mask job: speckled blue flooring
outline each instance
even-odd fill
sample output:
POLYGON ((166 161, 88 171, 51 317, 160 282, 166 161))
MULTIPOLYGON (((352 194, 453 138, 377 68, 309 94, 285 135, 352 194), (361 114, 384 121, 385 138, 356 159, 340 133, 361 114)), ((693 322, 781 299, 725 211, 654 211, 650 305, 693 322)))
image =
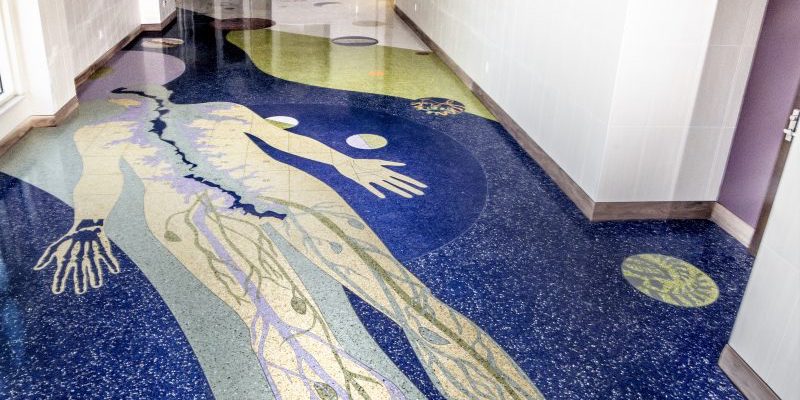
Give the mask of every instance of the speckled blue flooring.
MULTIPOLYGON (((182 10, 178 22, 159 36, 184 39, 184 45, 160 50, 142 48, 137 41, 125 50, 161 52, 185 61, 186 70, 166 86, 175 105, 225 101, 244 105, 264 117, 290 115, 301 123, 290 131, 311 137, 351 156, 404 161, 402 172, 429 184, 425 195, 406 201, 385 201, 369 195, 326 165, 283 152, 253 138, 262 150, 278 160, 311 173, 339 193, 384 242, 391 252, 441 300, 476 323, 508 353, 547 399, 737 399, 741 396, 715 364, 730 332, 753 260, 742 246, 709 221, 658 221, 590 224, 558 188, 497 123, 468 113, 445 117, 429 116, 410 107, 408 99, 314 87, 274 78, 259 71, 239 48, 218 39, 209 17, 182 10), (619 270, 624 258, 643 253, 659 253, 688 261, 712 277, 719 287, 719 300, 704 308, 679 308, 644 296, 627 283, 619 270), (367 132, 381 134, 391 145, 377 150, 355 150, 344 142, 351 134, 367 132)), ((196 355, 181 328, 186 326, 162 300, 152 274, 146 277, 118 247, 123 272, 101 289, 82 296, 50 295, 49 278, 31 270, 44 248, 68 229, 72 222, 70 207, 15 175, 7 155, 0 168, 0 222, 0 398, 212 398, 210 362, 196 355)), ((400 327, 350 291, 345 292, 359 320, 388 357, 427 399, 445 398, 425 371, 400 327)), ((57 154, 44 153, 25 170, 32 171, 58 160, 57 154)), ((215 391, 218 398, 237 398, 236 393, 215 391)))

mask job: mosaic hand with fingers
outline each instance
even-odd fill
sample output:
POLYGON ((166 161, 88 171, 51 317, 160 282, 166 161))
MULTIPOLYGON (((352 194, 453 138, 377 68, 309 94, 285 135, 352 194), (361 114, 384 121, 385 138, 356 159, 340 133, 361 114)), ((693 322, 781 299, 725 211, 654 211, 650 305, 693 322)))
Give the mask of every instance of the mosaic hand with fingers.
POLYGON ((373 159, 358 159, 348 158, 340 162, 333 164, 339 172, 346 177, 354 181, 368 190, 377 197, 382 198, 387 198, 382 190, 394 193, 405 198, 411 198, 424 195, 423 189, 428 188, 425 184, 407 176, 396 172, 386 167, 401 167, 406 165, 402 163, 373 159))
POLYGON ((113 254, 110 242, 103 228, 103 220, 81 220, 71 231, 49 246, 39 260, 34 270, 42 270, 51 266, 55 266, 51 289, 54 294, 63 293, 71 281, 75 294, 85 294, 90 288, 98 289, 103 285, 105 271, 111 274, 118 274, 120 270, 119 263, 113 254))

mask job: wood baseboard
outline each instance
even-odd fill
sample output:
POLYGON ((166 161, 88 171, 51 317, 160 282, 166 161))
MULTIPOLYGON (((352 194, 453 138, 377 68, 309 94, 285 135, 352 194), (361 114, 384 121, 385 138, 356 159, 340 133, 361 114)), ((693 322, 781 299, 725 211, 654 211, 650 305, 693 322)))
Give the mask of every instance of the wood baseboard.
POLYGON ((732 382, 748 400, 781 400, 777 395, 761 378, 741 357, 729 344, 726 344, 719 358, 718 364, 732 382))
POLYGON ((714 203, 710 219, 745 246, 749 248, 754 236, 755 229, 748 224, 729 210, 719 203, 714 203))
POLYGON ((175 21, 177 16, 177 8, 163 21, 161 23, 149 24, 141 24, 142 31, 161 31, 165 29, 175 21))
POLYGON ((714 203, 702 201, 696 202, 595 202, 525 131, 494 99, 490 96, 436 43, 406 14, 395 5, 394 10, 398 16, 456 75, 473 93, 496 118, 520 146, 546 173, 589 220, 595 221, 658 219, 708 219, 711 215, 711 210, 714 203))
POLYGON ((31 130, 35 128, 48 127, 56 126, 62 123, 74 115, 78 109, 79 105, 77 97, 73 97, 53 115, 37 115, 29 117, 19 125, 0 141, 0 155, 4 154, 26 134, 31 130))
POLYGON ((706 201, 669 201, 665 202, 595 202, 590 219, 594 222, 622 220, 642 220, 665 219, 708 219, 712 214, 712 209, 714 202, 706 201))

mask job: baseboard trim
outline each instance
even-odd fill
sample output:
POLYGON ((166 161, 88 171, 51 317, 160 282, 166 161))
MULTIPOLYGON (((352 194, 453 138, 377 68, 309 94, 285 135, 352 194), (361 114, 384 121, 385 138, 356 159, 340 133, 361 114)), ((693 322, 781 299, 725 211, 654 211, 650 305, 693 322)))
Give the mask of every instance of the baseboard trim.
POLYGON ((716 223, 721 228, 745 246, 749 248, 756 230, 725 207, 719 203, 714 203, 711 215, 710 220, 716 223))
POLYGON ((775 393, 741 357, 729 344, 726 344, 719 358, 718 364, 723 371, 734 384, 748 400, 780 400, 779 396, 775 393))
POLYGON ((433 40, 402 10, 395 5, 394 10, 398 16, 455 74, 473 93, 495 117, 498 121, 527 154, 535 161, 589 220, 593 222, 621 220, 660 219, 709 219, 714 202, 699 201, 683 202, 595 202, 525 131, 494 99, 490 96, 433 40))
POLYGON ((141 24, 142 31, 162 31, 174 22, 177 16, 177 8, 163 21, 161 23, 147 24, 141 24))
POLYGON ((29 117, 19 125, 0 141, 0 156, 9 150, 31 130, 35 128, 50 127, 59 125, 74 115, 78 109, 79 105, 77 97, 73 97, 53 115, 35 115, 29 117))
POLYGON ((652 202, 595 202, 590 219, 594 222, 625 220, 681 219, 706 219, 711 218, 714 202, 706 201, 677 201, 659 202, 656 201, 652 202))

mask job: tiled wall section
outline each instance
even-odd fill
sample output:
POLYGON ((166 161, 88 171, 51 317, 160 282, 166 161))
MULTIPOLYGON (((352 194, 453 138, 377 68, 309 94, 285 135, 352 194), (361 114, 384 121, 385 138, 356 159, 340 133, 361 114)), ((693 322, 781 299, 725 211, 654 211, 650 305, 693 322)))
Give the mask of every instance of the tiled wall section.
POLYGON ((653 201, 716 200, 751 61, 765 0, 652 0, 647 2, 618 0, 599 2, 587 0, 508 0, 501 5, 477 0, 397 0, 397 4, 527 131, 543 149, 596 201, 653 201))
MULTIPOLYGON (((73 65, 75 61, 71 56, 75 51, 74 42, 69 37, 71 32, 68 18, 71 0, 67 0, 60 2, 39 0, 39 6, 44 46, 46 54, 48 72, 50 77, 48 98, 50 103, 47 109, 51 111, 45 114, 53 114, 74 97, 76 93, 72 74, 69 66, 73 65)), ((32 73, 31 82, 38 81, 43 74, 32 73)))
POLYGON ((68 38, 69 29, 65 20, 67 1, 43 0, 9 0, 3 9, 11 23, 8 30, 11 52, 12 63, 17 67, 13 76, 4 78, 14 80, 14 87, 17 97, 0 107, 0 141, 32 115, 53 115, 71 99, 75 96, 74 79, 72 72, 72 45, 68 38))
POLYGON ((135 29, 140 23, 139 1, 101 0, 50 0, 54 1, 64 1, 67 5, 67 18, 69 29, 69 36, 72 43, 73 75, 76 76, 82 72, 102 55, 135 29))
POLYGON ((607 145, 604 156, 602 182, 597 198, 601 201, 674 201, 717 200, 731 142, 736 125, 767 0, 726 0, 721 2, 705 1, 656 1, 630 2, 607 145))
POLYGON ((800 146, 794 145, 791 151, 775 202, 771 217, 752 272, 730 341, 731 346, 782 399, 800 399, 800 381, 797 376, 800 369, 800 289, 800 247, 800 215, 797 211, 797 206, 800 202, 800 146))
POLYGON ((508 0, 501 3, 477 0, 398 0, 397 5, 459 64, 491 97, 496 100, 557 163, 590 195, 596 194, 600 177, 600 167, 611 107, 628 0, 609 0, 600 2, 589 0, 508 0))
POLYGON ((601 183, 595 201, 644 201, 673 200, 673 189, 697 91, 701 79, 704 60, 712 27, 716 2, 691 0, 659 1, 633 1, 629 3, 606 146, 603 155, 601 183))
POLYGON ((763 19, 767 0, 726 0, 719 2, 705 63, 703 74, 682 158, 681 168, 676 185, 675 197, 679 199, 691 199, 693 194, 705 192, 705 200, 717 200, 734 134, 736 129, 763 19))
POLYGON ((139 0, 141 23, 144 24, 159 24, 167 18, 176 8, 176 0, 139 0))

